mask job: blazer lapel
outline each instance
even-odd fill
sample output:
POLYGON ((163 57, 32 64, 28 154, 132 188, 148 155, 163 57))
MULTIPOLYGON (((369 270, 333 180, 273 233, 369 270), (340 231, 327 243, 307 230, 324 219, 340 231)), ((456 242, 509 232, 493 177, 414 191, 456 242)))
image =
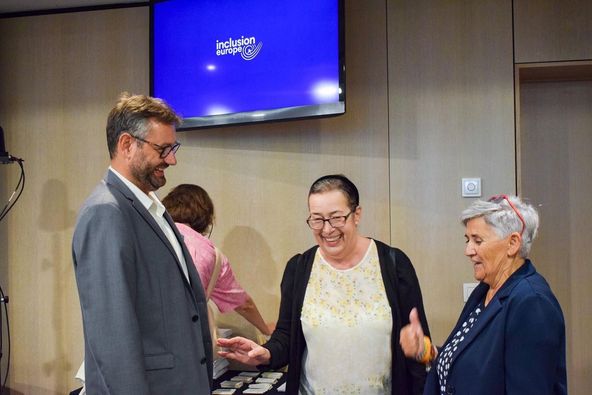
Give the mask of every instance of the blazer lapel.
POLYGON ((173 247, 168 239, 160 227, 156 222, 152 215, 141 203, 135 200, 132 200, 132 205, 136 210, 148 223, 164 244, 165 244, 169 251, 174 257, 178 262, 178 258, 173 247))
MULTIPOLYGON (((141 202, 139 202, 133 192, 112 172, 109 170, 105 178, 105 182, 113 186, 123 194, 130 201, 132 206, 148 224, 161 240, 174 258, 176 265, 181 274, 183 279, 187 284, 187 280, 181 268, 181 264, 175 251, 169 240, 148 210, 144 206, 141 202)), ((170 218, 167 212, 165 212, 165 218, 173 230, 183 250, 184 257, 185 257, 187 263, 187 255, 182 240, 179 236, 176 227, 170 218)))
MULTIPOLYGON (((452 359, 451 364, 457 359, 468 346, 478 335, 482 330, 488 326, 491 321, 502 309, 504 305, 504 301, 509 295, 518 282, 534 270, 531 263, 527 260, 519 269, 508 278, 500 290, 496 294, 485 309, 480 313, 476 322, 462 342, 458 346, 459 348, 452 359)), ((466 321, 469 315, 483 299, 488 288, 485 286, 483 290, 474 298, 470 298, 471 304, 463 316, 462 321, 466 321)), ((460 319, 454 331, 461 330, 462 323, 460 319)), ((448 338, 447 343, 454 335, 455 332, 448 338)))
MULTIPOLYGON (((488 326, 491 321, 502 309, 502 305, 499 300, 499 299, 495 298, 490 301, 488 306, 480 313, 474 325, 466 335, 463 341, 458 344, 458 349, 451 361, 451 365, 457 359, 478 335, 482 330, 488 326)), ((474 311, 478 304, 479 300, 468 312, 463 321, 465 322, 471 312, 474 311)), ((455 328, 455 331, 459 331, 463 328, 460 325, 455 328)), ((450 337, 454 336, 454 332, 450 337)))

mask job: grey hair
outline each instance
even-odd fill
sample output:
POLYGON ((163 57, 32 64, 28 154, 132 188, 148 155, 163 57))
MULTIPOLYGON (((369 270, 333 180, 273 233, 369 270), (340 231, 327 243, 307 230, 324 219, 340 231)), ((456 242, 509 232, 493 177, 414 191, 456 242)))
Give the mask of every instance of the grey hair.
MULTIPOLYGON (((493 228, 495 232, 500 238, 504 238, 515 232, 521 233, 522 227, 522 222, 514 210, 506 200, 504 199, 497 202, 478 200, 474 202, 461 213, 461 223, 466 226, 469 221, 474 218, 483 217, 486 223, 493 228)), ((522 243, 519 253, 520 257, 524 258, 528 257, 533 241, 537 234, 539 223, 539 215, 535 208, 530 204, 523 201, 516 196, 507 196, 523 217, 525 224, 524 231, 522 235, 522 243)))

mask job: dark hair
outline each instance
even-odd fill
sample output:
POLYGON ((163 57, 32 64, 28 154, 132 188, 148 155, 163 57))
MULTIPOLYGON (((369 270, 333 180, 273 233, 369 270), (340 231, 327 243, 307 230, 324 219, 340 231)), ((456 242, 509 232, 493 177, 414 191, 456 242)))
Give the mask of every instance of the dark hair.
POLYGON ((170 191, 166 197, 161 201, 175 222, 186 224, 199 233, 204 234, 208 228, 214 221, 214 206, 212 200, 204 189, 198 185, 190 184, 180 184, 170 191))
MULTIPOLYGON (((109 113, 106 127, 107 141, 108 148, 111 160, 115 157, 118 139, 123 132, 127 132, 133 136, 141 138, 145 138, 148 133, 150 125, 148 120, 152 119, 165 124, 178 126, 182 123, 181 119, 167 103, 160 99, 151 97, 144 95, 131 95, 124 91, 120 96, 115 106, 109 113)), ((143 144, 141 141, 137 144, 143 144)))
POLYGON ((337 190, 341 191, 346 197, 351 210, 355 210, 359 205, 359 195, 358 190, 354 184, 345 176, 341 174, 337 174, 335 175, 326 175, 316 180, 310 187, 308 196, 314 194, 337 190))

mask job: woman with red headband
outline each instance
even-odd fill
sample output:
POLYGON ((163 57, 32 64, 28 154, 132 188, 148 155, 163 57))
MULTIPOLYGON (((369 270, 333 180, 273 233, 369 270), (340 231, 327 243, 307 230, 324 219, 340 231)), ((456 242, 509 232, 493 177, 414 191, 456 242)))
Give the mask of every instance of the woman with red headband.
POLYGON ((461 214, 461 222, 466 228, 465 235, 466 241, 465 254, 472 262, 475 279, 480 282, 469 298, 456 325, 442 348, 437 352, 424 336, 412 313, 409 325, 401 329, 400 344, 407 355, 433 365, 426 382, 424 394, 493 395, 510 394, 531 395, 567 394, 565 327, 562 309, 546 281, 537 271, 528 257, 532 242, 537 233, 539 218, 535 208, 515 196, 497 195, 487 201, 476 201, 461 214))

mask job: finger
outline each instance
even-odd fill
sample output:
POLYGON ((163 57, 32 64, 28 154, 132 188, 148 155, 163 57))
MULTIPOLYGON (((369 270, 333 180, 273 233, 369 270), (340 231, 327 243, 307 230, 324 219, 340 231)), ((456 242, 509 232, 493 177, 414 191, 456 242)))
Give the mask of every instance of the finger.
POLYGON ((247 342, 247 339, 237 336, 238 337, 226 338, 220 338, 216 339, 222 344, 226 344, 228 345, 235 344, 239 345, 244 343, 247 342))
POLYGON ((239 361, 239 362, 248 364, 250 359, 245 354, 233 352, 228 352, 220 351, 219 350, 218 355, 224 358, 239 361))
POLYGON ((216 339, 217 343, 220 344, 226 344, 224 345, 233 344, 239 342, 240 342, 240 337, 232 337, 228 339, 223 337, 218 337, 220 338, 216 339))
POLYGON ((410 312, 409 317, 409 321, 412 326, 417 326, 417 325, 421 326, 419 319, 417 308, 413 308, 410 312))
POLYGON ((421 323, 419 319, 417 308, 413 308, 410 313, 410 324, 412 329, 416 334, 418 337, 423 338, 423 331, 421 323))

